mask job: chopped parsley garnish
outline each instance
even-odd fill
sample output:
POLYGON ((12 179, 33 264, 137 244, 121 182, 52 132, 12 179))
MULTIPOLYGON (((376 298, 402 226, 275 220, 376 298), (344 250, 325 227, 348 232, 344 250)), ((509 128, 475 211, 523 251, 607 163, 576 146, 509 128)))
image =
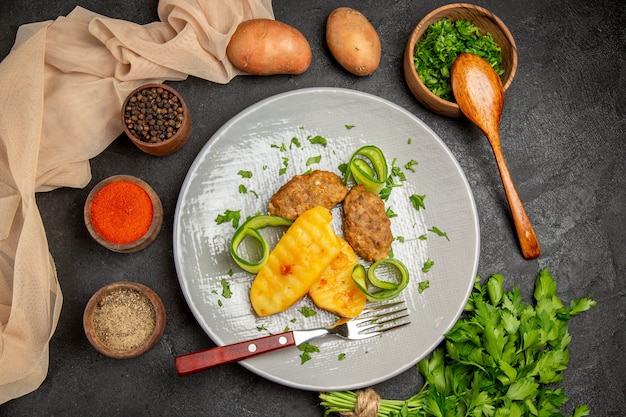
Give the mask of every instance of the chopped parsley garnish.
POLYGON ((327 141, 324 137, 317 135, 318 136, 310 137, 310 136, 307 138, 310 143, 313 144, 320 144, 324 146, 324 147, 327 146, 327 141))
POLYGON ((215 220, 218 225, 225 223, 231 222, 233 227, 233 228, 237 229, 239 225, 240 217, 240 210, 227 210, 222 214, 218 214, 215 220))
POLYGON ((301 147, 301 144, 298 138, 297 137, 293 137, 291 140, 290 144, 289 149, 292 149, 292 146, 295 146, 299 148, 301 147))
POLYGON ((433 226, 432 228, 428 229, 428 231, 432 232, 438 235, 439 236, 445 237, 448 241, 450 240, 446 232, 441 231, 441 230, 436 227, 433 226))
POLYGON ((426 273, 430 271, 430 270, 434 264, 434 262, 432 259, 428 258, 424 263, 424 264, 422 268, 422 272, 426 273))
POLYGON ((221 282, 222 290, 222 295, 223 297, 228 299, 232 297, 232 294, 229 283, 228 282, 226 279, 221 279, 220 284, 221 282))
POLYGON ((240 170, 239 172, 238 170, 238 175, 239 175, 243 178, 252 178, 253 174, 251 171, 240 170))
POLYGON ((321 160, 321 155, 319 155, 317 156, 311 157, 307 159, 306 164, 306 166, 308 166, 319 163, 321 160))
POLYGON ((405 164, 405 169, 409 170, 413 172, 416 172, 415 167, 417 164, 418 166, 418 162, 414 160, 411 160, 405 164))
POLYGON ((430 281, 428 280, 424 280, 426 281, 420 281, 418 284, 418 293, 422 293, 427 289, 430 287, 430 281))
POLYGON ((318 347, 307 342, 305 342, 298 346, 298 348, 302 353, 303 354, 299 355, 301 360, 301 365, 303 364, 311 359, 311 353, 313 353, 320 352, 319 347, 318 347))
POLYGON ((289 165, 289 158, 287 157, 282 157, 283 163, 283 167, 279 169, 279 175, 284 175, 286 172, 289 165))
POLYGON ((421 208, 426 209, 424 202, 424 200, 426 196, 424 195, 420 195, 414 194, 409 197, 409 198, 414 208, 419 211, 421 208))
POLYGON ((306 306, 304 306, 298 311, 305 317, 311 317, 316 315, 317 313, 316 311, 306 306))
POLYGON ((355 127, 354 125, 347 125, 346 123, 345 127, 348 131, 349 130, 355 127))

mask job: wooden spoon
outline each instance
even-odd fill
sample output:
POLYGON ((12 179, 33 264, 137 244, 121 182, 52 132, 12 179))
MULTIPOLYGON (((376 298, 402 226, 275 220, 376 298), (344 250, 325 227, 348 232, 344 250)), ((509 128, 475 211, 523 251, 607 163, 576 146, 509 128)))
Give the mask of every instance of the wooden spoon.
POLYGON ((454 62, 451 69, 451 85, 457 104, 465 116, 483 131, 490 142, 498 167, 523 255, 525 259, 533 259, 538 257, 540 253, 540 247, 532 226, 517 192, 505 162, 501 147, 499 133, 499 126, 504 100, 504 92, 501 80, 489 63, 476 55, 465 53, 459 56, 454 62))

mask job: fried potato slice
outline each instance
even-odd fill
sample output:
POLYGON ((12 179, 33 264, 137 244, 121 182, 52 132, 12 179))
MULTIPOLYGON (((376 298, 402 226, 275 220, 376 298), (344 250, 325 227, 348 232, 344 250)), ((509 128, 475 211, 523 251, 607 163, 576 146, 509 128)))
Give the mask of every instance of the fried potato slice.
POLYGON ((258 316, 267 316, 284 311, 306 294, 311 286, 318 280, 324 271, 341 250, 341 244, 331 225, 332 215, 328 209, 318 206, 304 212, 295 220, 270 253, 267 261, 254 279, 250 292, 251 305, 258 316))
POLYGON ((308 292, 309 296, 316 305, 320 308, 331 312, 341 317, 356 317, 362 312, 365 306, 367 299, 365 295, 356 285, 352 279, 352 271, 354 267, 358 262, 358 257, 350 245, 344 240, 340 238, 341 245, 341 251, 324 271, 319 280, 312 285, 308 292))

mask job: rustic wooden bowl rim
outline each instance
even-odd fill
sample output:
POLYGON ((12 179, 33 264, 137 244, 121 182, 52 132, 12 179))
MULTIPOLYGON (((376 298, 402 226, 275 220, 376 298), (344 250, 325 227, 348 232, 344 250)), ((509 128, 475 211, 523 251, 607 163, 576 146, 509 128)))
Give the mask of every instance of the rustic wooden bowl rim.
POLYGON ((101 353, 107 356, 118 359, 123 359, 135 357, 144 353, 153 347, 160 339, 164 332, 166 320, 166 315, 164 306, 159 296, 150 288, 138 282, 126 281, 118 281, 107 285, 101 288, 92 295, 86 306, 83 316, 83 325, 86 336, 93 347, 101 353), (144 295, 152 304, 155 311, 155 327, 150 337, 140 346, 134 349, 121 351, 112 349, 102 342, 98 337, 93 326, 93 315, 98 302, 108 293, 121 288, 126 288, 137 291, 144 295))
POLYGON ((115 252, 125 253, 136 252, 146 247, 155 240, 162 226, 163 213, 163 209, 161 201, 159 197, 151 186, 141 179, 131 175, 125 175, 121 174, 109 177, 96 184, 87 197, 84 208, 84 220, 87 228, 91 236, 99 243, 106 248, 115 252), (96 194, 105 186, 118 181, 127 181, 140 186, 147 193, 151 200, 153 208, 153 218, 150 226, 144 235, 135 241, 125 244, 118 244, 108 241, 98 234, 93 225, 91 219, 91 207, 96 194))

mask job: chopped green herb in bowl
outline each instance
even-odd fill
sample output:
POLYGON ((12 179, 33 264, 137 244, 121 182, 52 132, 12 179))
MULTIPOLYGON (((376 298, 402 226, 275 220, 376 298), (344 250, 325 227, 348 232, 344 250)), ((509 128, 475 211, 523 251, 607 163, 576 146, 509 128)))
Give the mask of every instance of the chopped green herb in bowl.
POLYGON ((504 89, 508 89, 516 73, 518 56, 514 39, 505 24, 495 15, 483 8, 468 4, 449 4, 433 11, 424 17, 414 29, 405 47, 403 68, 406 81, 411 93, 425 106, 437 114, 450 117, 462 117, 463 113, 454 101, 449 82, 451 64, 457 56, 464 52, 473 53, 487 60, 501 77, 504 89))
POLYGON ((501 77, 503 73, 501 48, 494 40, 490 33, 484 33, 469 20, 458 20, 454 22, 449 19, 443 19, 430 25, 423 38, 415 46, 414 63, 419 77, 426 86, 436 95, 447 101, 455 101, 452 92, 450 82, 450 71, 452 64, 458 55, 465 52, 477 55, 485 59, 501 77))

